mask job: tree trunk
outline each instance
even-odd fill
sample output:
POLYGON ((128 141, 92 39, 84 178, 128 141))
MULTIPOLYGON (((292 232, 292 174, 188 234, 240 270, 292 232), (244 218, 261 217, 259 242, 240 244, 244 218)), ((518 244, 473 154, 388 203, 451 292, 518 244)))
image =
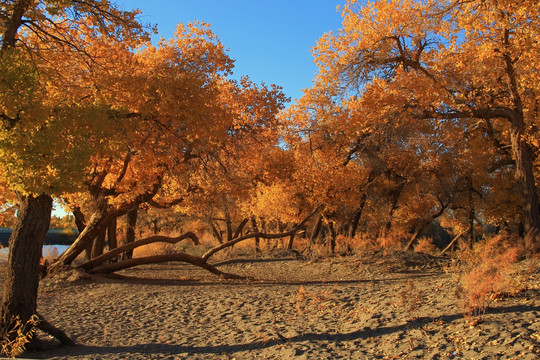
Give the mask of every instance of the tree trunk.
POLYGON ((361 198, 359 206, 355 213, 353 220, 352 220, 349 232, 349 238, 352 238, 351 239, 355 237, 362 214, 367 198, 367 193, 364 193, 361 198))
MULTIPOLYGON (((124 245, 131 243, 135 241, 135 231, 138 215, 138 206, 127 213, 127 218, 126 233, 124 245)), ((129 250, 124 253, 123 258, 124 260, 132 258, 133 254, 133 250, 129 250)))
POLYGON ((237 228, 234 234, 233 238, 237 238, 237 237, 241 236, 243 230, 245 226, 249 220, 249 218, 244 218, 237 228))
POLYGON ((82 233, 84 230, 86 226, 86 221, 84 215, 81 210, 80 207, 75 207, 73 211, 73 213, 75 220, 75 224, 77 227, 79 233, 82 233))
MULTIPOLYGON (((28 11, 30 7, 33 2, 30 0, 19 0, 15 2, 12 8, 11 16, 7 20, 3 19, 3 23, 5 20, 2 36, 2 40, 1 55, 9 48, 15 47, 17 36, 19 29, 23 22, 24 14, 28 11)), ((3 14, 4 17, 7 14, 3 14)))
POLYGON ((540 217, 538 208, 539 200, 534 178, 533 165, 530 148, 523 138, 523 130, 518 127, 511 129, 511 141, 516 163, 517 178, 519 179, 523 198, 523 213, 524 227, 527 246, 532 249, 538 250, 540 239, 538 236, 540 232, 540 217))
POLYGON ((96 238, 94 240, 91 254, 91 258, 94 258, 99 256, 103 254, 105 243, 106 236, 107 232, 107 228, 104 227, 100 232, 96 238))
MULTIPOLYGON (((115 217, 109 224, 107 232, 108 234, 108 245, 109 251, 113 250, 118 247, 117 234, 117 220, 115 217)), ((110 259, 110 262, 117 262, 117 257, 110 259)))
MULTIPOLYGON (((525 239, 527 247, 536 251, 540 250, 540 224, 539 201, 533 169, 533 161, 532 152, 525 138, 525 130, 524 107, 519 90, 518 77, 514 65, 514 61, 508 52, 503 55, 506 67, 506 73, 508 77, 513 103, 513 114, 509 117, 510 123, 510 135, 512 150, 516 165, 516 175, 520 182, 523 200, 524 223, 526 235, 525 239)), ((505 29, 503 43, 506 48, 510 47, 510 31, 505 29)))
POLYGON ((117 219, 115 218, 109 223, 108 230, 108 246, 109 250, 112 250, 118 247, 117 234, 117 219))
POLYGON ((315 240, 319 235, 321 230, 322 224, 322 215, 319 215, 317 218, 312 230, 309 242, 310 246, 311 245, 315 244, 315 240))
POLYGON ((293 249, 293 244, 295 236, 295 234, 291 234, 287 245, 287 249, 289 249, 289 250, 293 249))
POLYGON ((100 199, 96 210, 90 219, 90 221, 75 241, 59 258, 56 263, 49 268, 52 272, 57 267, 71 264, 76 259, 78 255, 86 249, 99 234, 102 229, 110 222, 113 216, 107 213, 107 205, 104 199, 100 199))
POLYGON ((221 231, 219 230, 214 222, 211 222, 211 226, 214 237, 218 240, 219 244, 223 244, 223 236, 221 231))
POLYGON ((403 190, 405 186, 405 181, 402 181, 396 188, 392 190, 390 194, 391 204, 389 212, 389 217, 384 228, 384 232, 383 235, 385 238, 388 234, 391 228, 394 213, 398 206, 399 200, 401 196, 403 190))
POLYGON ((328 226, 330 230, 330 246, 331 254, 335 254, 336 242, 337 234, 335 228, 334 222, 332 221, 330 221, 328 225, 328 226))
MULTIPOLYGON (((259 231, 259 230, 255 216, 252 216, 251 219, 251 224, 253 232, 258 233, 259 231)), ((257 253, 260 253, 260 239, 257 235, 254 239, 255 245, 255 249, 257 253)))
POLYGON ((36 312, 39 278, 39 266, 42 253, 42 248, 50 223, 53 199, 48 195, 32 196, 18 196, 19 206, 17 221, 9 241, 9 253, 6 278, 4 285, 4 292, 1 310, 1 325, 4 330, 10 329, 17 316, 24 325, 36 312))
MULTIPOLYGON (((75 223, 77 227, 79 234, 81 234, 84 230, 87 224, 84 215, 81 210, 80 207, 75 207, 73 211, 73 214, 75 219, 75 223)), ((92 259, 91 258, 92 244, 91 242, 84 250, 85 252, 85 258, 88 260, 92 259)))

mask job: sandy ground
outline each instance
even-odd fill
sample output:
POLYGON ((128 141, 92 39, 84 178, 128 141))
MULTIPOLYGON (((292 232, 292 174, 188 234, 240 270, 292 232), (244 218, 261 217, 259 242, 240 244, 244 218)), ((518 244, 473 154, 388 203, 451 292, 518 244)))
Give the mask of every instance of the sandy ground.
POLYGON ((187 264, 165 264, 142 267, 121 271, 122 278, 82 278, 75 273, 41 281, 38 311, 49 320, 64 330, 80 345, 75 347, 53 347, 53 341, 41 334, 49 350, 24 353, 25 358, 58 359, 371 359, 540 359, 540 271, 534 270, 530 276, 531 288, 515 296, 494 302, 478 324, 473 326, 463 316, 462 302, 455 295, 456 281, 443 271, 444 263, 437 263, 427 256, 408 254, 396 254, 380 258, 379 254, 311 261, 295 258, 294 254, 283 252, 271 256, 233 260, 218 266, 224 271, 251 276, 253 280, 223 280, 205 271, 187 264))

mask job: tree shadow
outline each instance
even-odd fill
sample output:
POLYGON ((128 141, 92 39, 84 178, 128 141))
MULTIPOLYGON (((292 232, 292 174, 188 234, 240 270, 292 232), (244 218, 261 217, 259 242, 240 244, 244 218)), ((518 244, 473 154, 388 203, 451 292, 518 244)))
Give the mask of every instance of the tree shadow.
MULTIPOLYGON (((120 355, 129 356, 129 354, 144 354, 149 356, 164 355, 205 355, 232 354, 245 351, 265 349, 280 345, 288 344, 292 345, 304 342, 338 342, 351 341, 387 335, 419 327, 437 321, 441 321, 447 324, 463 318, 463 314, 449 314, 436 317, 421 317, 413 319, 399 325, 377 327, 376 329, 364 328, 352 332, 336 333, 305 333, 286 338, 276 332, 276 336, 266 341, 256 341, 248 343, 215 345, 197 346, 191 346, 157 343, 151 343, 127 346, 89 346, 81 345, 74 347, 64 347, 54 350, 54 356, 103 356, 120 355)), ((487 309, 486 314, 497 314, 522 313, 540 311, 540 306, 522 305, 510 306, 487 309)), ((48 351, 37 354, 47 356, 48 351)))

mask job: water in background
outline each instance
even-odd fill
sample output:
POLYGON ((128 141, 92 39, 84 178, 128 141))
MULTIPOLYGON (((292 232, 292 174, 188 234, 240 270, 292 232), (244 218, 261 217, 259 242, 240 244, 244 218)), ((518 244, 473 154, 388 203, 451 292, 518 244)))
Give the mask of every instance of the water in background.
MULTIPOLYGON (((43 258, 44 257, 51 256, 55 256, 59 255, 65 251, 70 247, 66 245, 44 245, 42 251, 43 258)), ((9 248, 5 247, 4 248, 0 248, 0 261, 7 261, 9 252, 9 248)))

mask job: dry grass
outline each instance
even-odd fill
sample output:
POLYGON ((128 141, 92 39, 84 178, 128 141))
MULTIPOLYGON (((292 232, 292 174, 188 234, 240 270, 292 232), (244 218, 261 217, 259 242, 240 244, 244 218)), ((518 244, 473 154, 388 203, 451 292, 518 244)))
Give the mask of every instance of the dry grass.
POLYGON ((1 333, 0 348, 0 354, 12 358, 21 355, 25 350, 26 345, 30 342, 35 333, 37 325, 39 321, 38 317, 34 314, 24 325, 18 316, 11 321, 9 326, 0 328, 1 333))
POLYGON ((495 236, 477 243, 470 249, 466 246, 462 246, 462 250, 458 252, 451 271, 457 278, 459 282, 456 292, 456 296, 463 301, 464 314, 472 324, 478 323, 488 307, 494 301, 502 297, 515 295, 527 288, 526 281, 518 274, 517 263, 524 255, 524 250, 515 239, 505 236, 495 236))

